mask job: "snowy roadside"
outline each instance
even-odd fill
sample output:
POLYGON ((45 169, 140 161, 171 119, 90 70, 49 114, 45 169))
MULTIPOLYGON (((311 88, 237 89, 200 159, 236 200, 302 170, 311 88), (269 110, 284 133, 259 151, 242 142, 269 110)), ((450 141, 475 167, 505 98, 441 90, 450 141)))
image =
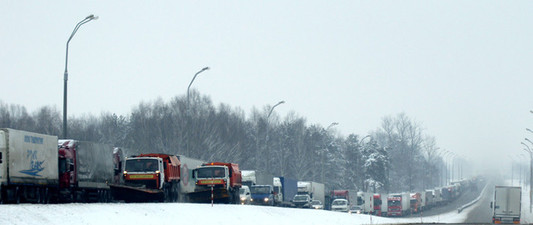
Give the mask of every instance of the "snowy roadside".
POLYGON ((506 185, 511 186, 520 186, 522 187, 521 192, 522 190, 521 203, 521 223, 524 224, 528 224, 533 223, 533 214, 530 210, 530 189, 529 184, 522 184, 521 185, 520 180, 515 179, 514 181, 510 180, 506 180, 506 185))
POLYGON ((528 224, 533 222, 533 214, 530 210, 530 190, 529 185, 525 186, 522 186, 522 191, 521 210, 521 222, 524 223, 528 223, 528 224))
POLYGON ((464 221, 469 209, 465 209, 460 215, 455 211, 435 216, 415 218, 388 218, 366 215, 351 214, 319 210, 284 208, 241 205, 216 205, 184 203, 137 203, 133 204, 113 203, 109 204, 99 203, 87 204, 76 203, 72 204, 59 204, 43 205, 35 204, 1 205, 0 224, 59 224, 67 222, 71 224, 111 224, 116 225, 125 224, 129 225, 134 224, 178 223, 193 224, 208 222, 210 224, 239 224, 270 225, 274 223, 279 224, 382 224, 407 223, 458 223, 464 221))

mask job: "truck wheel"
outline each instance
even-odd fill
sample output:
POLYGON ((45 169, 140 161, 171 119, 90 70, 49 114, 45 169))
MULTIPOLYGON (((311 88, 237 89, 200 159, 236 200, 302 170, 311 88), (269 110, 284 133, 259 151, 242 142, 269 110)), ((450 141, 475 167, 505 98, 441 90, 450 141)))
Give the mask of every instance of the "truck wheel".
POLYGON ((16 204, 20 204, 21 200, 21 191, 19 187, 16 187, 15 192, 15 202, 16 204))
POLYGON ((42 204, 43 202, 43 189, 41 188, 37 188, 36 192, 37 196, 36 195, 37 202, 38 204, 42 204))
POLYGON ((44 204, 48 204, 50 201, 50 197, 51 199, 50 194, 52 193, 50 193, 48 188, 45 188, 43 194, 44 192, 44 197, 43 202, 44 204))
POLYGON ((174 186, 174 190, 173 193, 174 191, 173 197, 174 195, 173 202, 178 202, 179 200, 179 185, 176 183, 174 183, 173 188, 174 186))
POLYGON ((0 186, 0 204, 5 204, 5 195, 1 184, 0 186))

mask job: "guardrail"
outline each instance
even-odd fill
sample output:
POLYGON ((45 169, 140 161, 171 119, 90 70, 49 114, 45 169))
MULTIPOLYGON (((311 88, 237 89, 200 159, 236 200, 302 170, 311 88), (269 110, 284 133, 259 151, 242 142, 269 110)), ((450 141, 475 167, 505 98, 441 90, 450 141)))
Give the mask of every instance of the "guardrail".
POLYGON ((477 198, 470 202, 462 206, 457 209, 458 211, 458 213, 460 213, 465 209, 476 203, 476 202, 480 200, 486 190, 486 189, 488 186, 488 181, 485 185, 485 186, 480 194, 477 198))

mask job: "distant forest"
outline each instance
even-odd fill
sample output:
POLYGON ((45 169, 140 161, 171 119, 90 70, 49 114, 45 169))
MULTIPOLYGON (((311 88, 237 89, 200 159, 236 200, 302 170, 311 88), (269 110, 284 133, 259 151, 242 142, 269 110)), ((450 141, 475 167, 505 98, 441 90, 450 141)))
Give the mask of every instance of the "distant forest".
MULTIPOLYGON (((126 116, 104 113, 99 116, 86 116, 80 117, 68 116, 68 138, 103 143, 147 153, 152 152, 178 154, 207 161, 235 162, 240 165, 241 170, 258 170, 267 171, 276 176, 285 176, 304 181, 312 181, 325 183, 328 190, 341 189, 350 189, 381 193, 422 190, 444 185, 447 168, 442 153, 437 146, 434 138, 423 133, 421 125, 403 113, 393 116, 384 116, 380 127, 368 134, 349 134, 346 138, 334 132, 334 126, 323 127, 316 124, 311 124, 303 117, 292 112, 282 118, 275 111, 268 117, 272 106, 267 105, 259 109, 254 108, 248 116, 240 109, 224 104, 214 106, 210 98, 193 90, 188 108, 187 96, 177 96, 167 102, 160 99, 152 102, 144 102, 135 107, 130 114, 126 116)), ((24 106, 0 102, 0 127, 18 129, 62 137, 62 111, 54 107, 44 106, 33 112, 28 112, 24 106)))

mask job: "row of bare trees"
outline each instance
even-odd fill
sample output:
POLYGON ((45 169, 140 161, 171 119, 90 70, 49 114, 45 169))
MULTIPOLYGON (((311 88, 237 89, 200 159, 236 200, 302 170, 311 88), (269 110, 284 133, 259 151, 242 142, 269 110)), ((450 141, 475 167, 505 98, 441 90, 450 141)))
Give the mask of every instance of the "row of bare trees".
MULTIPOLYGON (((239 163, 241 169, 270 171, 273 175, 326 183, 327 189, 354 189, 378 192, 392 192, 422 189, 439 185, 442 163, 434 138, 424 136, 420 125, 403 114, 383 119, 382 126, 363 138, 356 134, 350 134, 346 137, 316 124, 309 124, 305 118, 293 112, 282 118, 275 113, 268 117, 271 106, 267 105, 260 109, 254 108, 247 118, 243 110, 224 104, 214 106, 210 98, 193 91, 191 95, 189 109, 186 96, 178 96, 167 102, 160 99, 150 102, 140 103, 128 116, 120 116, 110 113, 103 113, 99 116, 70 117, 68 121, 70 139, 77 139, 105 143, 130 149, 134 152, 157 152, 179 154, 208 161, 226 161, 239 163)), ((59 136, 61 129, 61 115, 57 108, 46 106, 30 113, 23 106, 0 103, 0 127, 18 129, 59 136)))

